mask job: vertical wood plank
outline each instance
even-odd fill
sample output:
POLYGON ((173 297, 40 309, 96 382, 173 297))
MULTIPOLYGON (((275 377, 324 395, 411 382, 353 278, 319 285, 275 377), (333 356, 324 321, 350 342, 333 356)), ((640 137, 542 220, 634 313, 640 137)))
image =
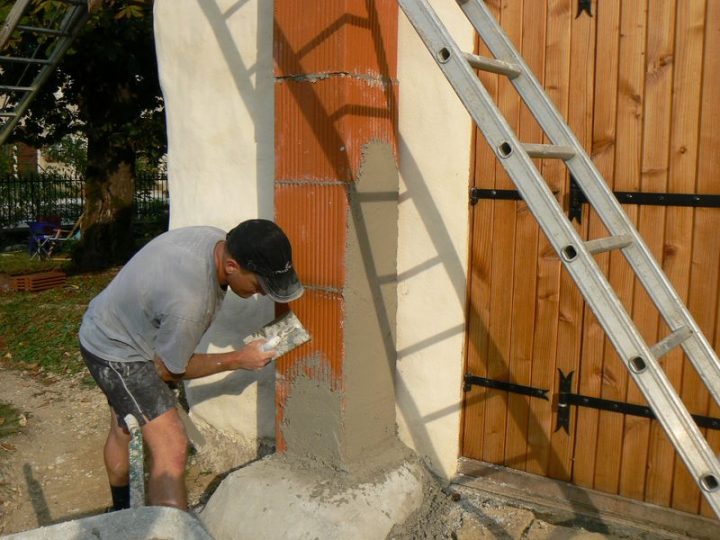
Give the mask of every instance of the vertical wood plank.
MULTIPOLYGON (((472 237, 470 250, 468 319, 467 358, 466 372, 487 378, 487 361, 490 344, 488 330, 490 317, 491 275, 493 248, 493 226, 494 204, 492 200, 481 200, 470 209, 472 237)), ((482 459, 484 439, 484 426, 487 396, 485 388, 474 386, 464 394, 464 405, 462 455, 476 459, 482 459)), ((495 156, 477 127, 473 135, 473 150, 472 181, 473 187, 490 188, 494 187, 495 156)), ((492 95, 496 95, 497 76, 484 72, 480 78, 485 87, 492 95)), ((476 37, 476 52, 487 56, 489 53, 476 37)))
MULTIPOLYGON (((489 290, 490 270, 492 262, 492 224, 493 206, 492 201, 484 200, 477 203, 472 212, 472 239, 469 284, 469 301, 466 372, 477 376, 486 377, 487 371, 489 305, 489 290)), ((483 452, 483 439, 486 402, 486 390, 478 386, 472 386, 464 395, 462 446, 461 455, 481 460, 483 452)))
MULTIPOLYGON (((648 9, 647 55, 645 75, 642 165, 640 187, 643 192, 665 192, 667 187, 668 149, 670 133, 670 123, 672 76, 672 64, 675 0, 664 0, 657 2, 649 2, 648 9)), ((651 420, 627 415, 625 419, 620 477, 620 494, 642 500, 644 497, 648 466, 648 449, 651 420)), ((633 303, 633 318, 646 341, 651 345, 658 340, 658 329, 659 313, 641 284, 636 282, 633 303)), ((638 230, 657 259, 661 256, 664 237, 663 228, 657 225, 664 222, 665 212, 663 207, 643 206, 638 209, 638 230)), ((627 402, 646 404, 646 401, 633 381, 629 378, 627 402)))
MULTIPOLYGON (((589 151, 592 143, 595 60, 595 20, 586 16, 572 18, 571 35, 569 93, 568 124, 584 148, 589 151)), ((578 370, 584 312, 584 300, 575 282, 567 272, 563 271, 561 275, 557 350, 552 388, 558 389, 559 385, 558 369, 566 373, 578 370)), ((552 477, 566 480, 570 480, 574 431, 568 435, 562 431, 552 433, 550 459, 548 474, 552 477)), ((582 224, 574 224, 580 236, 586 238, 588 230, 588 223, 585 219, 582 224)), ((565 187, 565 193, 569 192, 569 180, 565 187)))
MULTIPOLYGON (((511 207, 515 224, 515 235, 512 273, 513 283, 511 294, 510 329, 511 333, 508 360, 510 381, 526 385, 530 383, 532 343, 532 325, 534 318, 534 303, 535 289, 534 272, 527 273, 528 264, 534 267, 536 234, 533 227, 534 218, 523 202, 507 204, 511 207)), ((508 398, 508 416, 504 465, 524 471, 527 451, 527 429, 530 397, 509 393, 508 398)), ((524 106, 520 97, 514 90, 508 79, 501 78, 501 96, 506 96, 501 102, 501 108, 513 127, 520 140, 525 141, 528 135, 523 129, 532 126, 527 114, 523 114, 524 106)), ((522 50, 522 45, 524 41, 525 17, 531 10, 526 3, 507 3, 503 13, 503 27, 518 50, 522 50)))
MULTIPOLYGON (((597 19, 596 43, 594 118, 592 142, 592 157, 599 171, 610 184, 614 178, 617 128, 616 123, 616 108, 618 85, 620 18, 620 0, 604 1, 597 5, 596 15, 597 19)), ((602 366, 606 341, 604 331, 590 309, 586 306, 580 370, 575 375, 577 390, 580 394, 596 396, 600 395, 602 380, 602 366)), ((577 420, 573 469, 573 482, 581 486, 593 487, 598 435, 599 411, 586 408, 577 408, 575 412, 577 420)), ((584 215, 589 224, 588 237, 597 238, 608 234, 593 210, 584 215)), ((601 253, 596 259, 601 270, 607 272, 609 256, 601 253)))
MULTIPOLYGON (((667 473, 674 469, 676 456, 675 450, 660 426, 657 422, 651 422, 650 427, 650 436, 648 452, 648 475, 645 490, 645 501, 669 507, 672 490, 672 482, 671 475, 667 473)), ((661 359, 661 364, 671 381, 677 386, 680 376, 682 357, 678 351, 661 359)), ((673 80, 676 76, 678 61, 676 45, 674 45, 672 58, 673 80)), ((671 138, 675 136, 675 114, 674 110, 671 117, 670 134, 671 138)), ((658 256, 658 261, 663 262, 667 245, 663 239, 662 252, 658 256)), ((660 321, 658 335, 667 332, 667 327, 660 321)), ((673 98, 670 108, 671 112, 675 104, 675 88, 673 84, 673 98)), ((685 9, 679 5, 675 7, 677 19, 677 13, 685 9)), ((676 21, 673 31, 677 32, 680 27, 676 21)), ((670 143, 668 143, 668 163, 670 160, 670 143)), ((684 39, 678 33, 675 40, 684 39)), ((663 235, 667 229, 667 224, 664 224, 663 235)), ((665 221, 667 218, 668 210, 665 214, 665 221)), ((671 190, 669 184, 666 191, 671 190)), ((659 223, 654 225, 659 228, 659 223)), ((668 183, 670 174, 668 171, 668 183)), ((664 266, 663 270, 668 271, 664 266)))
MULTIPOLYGON (((720 187, 717 180, 720 169, 720 133, 718 129, 720 122, 720 33, 720 3, 711 1, 707 4, 701 111, 697 190, 701 193, 720 193, 720 187)), ((691 285, 690 308, 710 342, 714 344, 715 351, 720 350, 719 335, 720 317, 718 317, 718 293, 719 269, 720 237, 717 233, 720 228, 720 211, 716 209, 697 209, 695 218, 696 238, 693 256, 693 276, 690 283, 695 284, 695 267, 704 269, 702 279, 715 286, 715 293, 709 292, 707 297, 696 293, 691 285), (714 322, 709 328, 710 320, 714 316, 714 322), (699 306, 695 307, 696 296, 699 306)), ((707 439, 716 454, 720 453, 720 433, 716 430, 708 430, 707 439)), ((711 398, 706 414, 713 417, 720 417, 720 407, 711 398)), ((701 514, 710 517, 716 516, 705 500, 703 499, 701 506, 701 514)))
MULTIPOLYGON (((688 0, 678 5, 676 20, 676 33, 675 72, 673 90, 673 130, 671 139, 669 188, 671 192, 694 192, 696 184, 699 135, 698 131, 701 93, 700 76, 702 69, 706 2, 702 0, 688 0)), ((687 301, 689 292, 690 267, 693 244, 693 208, 670 208, 667 213, 665 250, 663 265, 666 273, 682 299, 687 301)), ((686 407, 692 412, 705 411, 707 406, 707 395, 695 371, 679 352, 668 355, 667 364, 669 369, 674 360, 676 365, 682 365, 681 379, 677 379, 677 372, 673 372, 671 379, 677 384, 686 407)), ((673 483, 672 507, 689 512, 699 512, 700 493, 681 460, 676 459, 673 483)))
MULTIPOLYGON (((516 279, 513 293, 512 360, 511 373, 513 381, 525 385, 532 385, 533 345, 533 326, 535 322, 537 279, 537 254, 539 228, 535 219, 524 202, 518 202, 517 207, 515 270, 516 279)), ((522 17, 522 41, 517 45, 529 67, 541 82, 544 69, 544 48, 537 45, 545 42, 546 6, 544 2, 525 2, 522 17)), ((530 413, 531 398, 517 395, 513 397, 511 403, 511 416, 519 426, 515 431, 515 438, 509 438, 508 444, 517 458, 508 465, 525 471, 529 450, 527 441, 528 425, 537 425, 537 418, 530 413)), ((524 103, 520 110, 519 139, 524 142, 542 143, 544 133, 524 103)), ((545 358, 540 358, 539 362, 544 362, 545 358)), ((541 164, 536 160, 536 167, 541 164)))
MULTIPOLYGON (((512 308, 513 265, 515 233, 515 205, 508 201, 499 201, 495 203, 494 220, 494 243, 493 264, 491 274, 491 290, 489 332, 490 346, 488 354, 488 378, 505 381, 509 380, 510 332, 512 308)), ((508 392, 488 391, 488 406, 485 421, 485 440, 483 460, 492 463, 504 463, 506 436, 508 417, 508 392)), ((497 99, 499 108, 511 126, 516 126, 519 107, 517 100, 508 86, 508 81, 501 77, 497 99)), ((491 6, 497 19, 504 25, 509 23, 509 30, 512 35, 515 11, 505 3, 491 6), (509 10, 505 21, 506 9, 509 10)), ((511 189, 514 185, 496 161, 496 189, 511 189)))
MULTIPOLYGON (((491 200, 481 200, 471 209, 473 232, 471 255, 470 299, 468 350, 468 372, 480 376, 489 377, 488 364, 490 352, 495 347, 489 335, 492 272, 495 242, 494 223, 495 202, 491 200)), ((494 413, 493 402, 500 394, 481 387, 474 387, 465 396, 466 405, 463 454, 471 458, 482 460, 486 443, 485 434, 486 430, 485 419, 494 413)), ((473 186, 481 188, 493 188, 495 184, 495 156, 481 132, 476 127, 474 134, 473 186)), ((491 96, 496 97, 498 92, 498 76, 487 72, 481 72, 478 77, 491 96)), ((480 40, 476 38, 476 53, 488 57, 491 53, 480 40)))
MULTIPOLYGON (((614 189, 626 191, 638 191, 640 182, 640 158, 641 154, 645 43, 646 39, 647 1, 622 2, 620 44, 620 74, 617 101, 617 141, 614 189)), ((599 417, 598 460, 595 473, 595 488, 617 494, 619 487, 619 475, 623 442, 624 416, 616 413, 601 411, 599 417)), ((623 361, 619 361, 614 347, 607 345, 604 351, 602 397, 606 399, 625 401, 629 376, 623 361)), ((629 312, 633 303, 634 276, 621 253, 614 252, 610 254, 609 281, 629 312)), ((637 206, 631 205, 623 207, 631 221, 637 222, 637 206)))
MULTIPOLYGON (((552 388, 554 378, 553 367, 556 356, 559 308, 560 264, 558 257, 544 234, 540 234, 538 243, 537 288, 538 299, 534 327, 532 381, 533 387, 552 388)), ((574 3, 568 0, 549 0, 547 14, 544 86, 548 95, 562 115, 567 118, 570 51, 570 32, 574 3)), ((550 452, 550 446, 552 413, 549 407, 538 400, 530 400, 530 414, 534 422, 529 425, 528 434, 529 453, 527 463, 527 471, 539 474, 547 474, 550 452)), ((542 164, 542 174, 551 190, 560 191, 566 183, 566 169, 564 164, 555 160, 545 160, 542 164)))

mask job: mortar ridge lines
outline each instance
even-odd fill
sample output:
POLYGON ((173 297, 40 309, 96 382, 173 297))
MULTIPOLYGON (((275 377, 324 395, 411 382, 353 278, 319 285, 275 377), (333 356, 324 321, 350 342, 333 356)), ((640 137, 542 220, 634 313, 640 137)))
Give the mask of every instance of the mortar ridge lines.
POLYGON ((274 184, 283 185, 310 185, 333 186, 346 186, 351 185, 353 181, 332 180, 312 179, 276 179, 274 184))
POLYGON ((375 75, 360 73, 355 73, 347 71, 327 71, 307 74, 300 74, 276 76, 275 79, 276 82, 294 81, 299 82, 313 82, 333 78, 343 78, 347 77, 370 82, 376 84, 380 84, 384 85, 391 84, 397 84, 397 79, 392 79, 379 75, 375 75))
POLYGON ((316 292, 323 292, 335 294, 342 296, 344 288, 339 288, 335 287, 314 285, 309 285, 303 282, 303 286, 306 290, 310 290, 316 292))

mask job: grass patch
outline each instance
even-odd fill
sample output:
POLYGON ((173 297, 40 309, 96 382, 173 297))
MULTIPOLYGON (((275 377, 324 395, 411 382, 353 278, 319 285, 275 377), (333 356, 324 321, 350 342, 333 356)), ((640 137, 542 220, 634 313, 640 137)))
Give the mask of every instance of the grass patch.
POLYGON ((71 275, 64 286, 40 292, 20 292, 10 291, 0 292, 0 319, 3 330, 0 336, 0 357, 4 365, 18 369, 59 374, 74 374, 85 368, 79 352, 77 335, 83 315, 89 302, 107 285, 118 271, 114 269, 102 272, 71 275))
POLYGON ((21 413, 16 409, 7 403, 0 401, 0 439, 14 433, 20 432, 22 428, 21 423, 21 413))
POLYGON ((53 258, 42 260, 36 257, 31 259, 30 255, 25 252, 12 252, 8 253, 0 253, 0 273, 12 275, 16 275, 47 271, 58 269, 61 270, 67 270, 70 265, 70 261, 68 257, 53 258))

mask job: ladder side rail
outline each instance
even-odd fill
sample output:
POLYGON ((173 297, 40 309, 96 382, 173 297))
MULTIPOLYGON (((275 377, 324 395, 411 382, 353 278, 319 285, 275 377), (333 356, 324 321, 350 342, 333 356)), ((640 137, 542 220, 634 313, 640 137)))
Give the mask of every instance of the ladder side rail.
POLYGON ((0 64, 4 63, 23 64, 44 64, 48 63, 48 59, 38 58, 34 56, 28 57, 18 57, 0 56, 0 64))
MULTIPOLYGON (((51 64, 50 60, 47 59, 42 62, 37 63, 29 62, 24 62, 25 66, 21 73, 17 78, 16 86, 20 87, 28 74, 32 69, 34 67, 51 64)), ((16 90, 14 91, 19 91, 26 92, 31 91, 34 85, 34 82, 40 72, 39 71, 32 80, 29 86, 24 89, 16 90)), ((36 60, 41 47, 39 44, 34 50, 29 60, 36 60)), ((7 95, 3 108, 9 100, 7 95)), ((12 112, 16 113, 17 104, 12 112)), ((42 70, 41 66, 40 70, 42 70)))
POLYGON ((32 0, 17 0, 11 9, 2 26, 0 29, 0 50, 4 49, 11 35, 19 23, 28 6, 32 0))
POLYGON ((7 139, 27 109, 37 93, 52 73, 69 47, 87 18, 89 14, 86 7, 82 6, 72 7, 68 13, 64 21, 63 27, 68 29, 70 36, 61 38, 54 48, 49 59, 49 63, 43 66, 33 82, 32 87, 23 97, 16 107, 14 116, 3 125, 0 134, 0 145, 4 144, 7 139))
POLYGON ((425 0, 398 0, 400 5, 494 150, 499 160, 516 184, 523 198, 535 216, 543 216, 538 222, 584 296, 595 300, 591 307, 639 387, 656 413, 660 423, 716 513, 720 516, 720 466, 707 442, 637 330, 622 304, 574 228, 565 217, 560 206, 532 161, 521 149, 520 143, 456 45, 425 0), (510 148, 508 153, 503 152, 502 148, 510 148))
MULTIPOLYGON (((48 58, 37 59, 37 55, 42 48, 42 43, 38 44, 29 59, 22 59, 26 66, 18 80, 18 86, 24 78, 33 63, 49 66, 51 72, 57 65, 67 47, 62 48, 55 52, 59 48, 66 44, 66 39, 72 41, 84 20, 78 18, 84 14, 86 15, 87 7, 84 0, 66 0, 70 5, 66 6, 66 10, 61 17, 59 12, 53 19, 53 25, 59 19, 55 32, 62 36, 50 42, 48 58)), ((26 92, 31 91, 36 87, 42 86, 47 77, 41 68, 35 76, 28 88, 20 91, 26 92), (42 80, 41 84, 37 84, 38 80, 42 80)), ((25 108, 18 115, 18 109, 24 98, 22 98, 18 103, 13 111, 14 115, 20 118, 24 112, 25 108)), ((9 62, 22 61, 15 58, 8 58, 9 62)), ((20 30, 21 26, 16 24, 16 29, 20 30)), ((30 102, 35 95, 30 96, 30 102)), ((20 3, 19 1, 13 9, 20 3)))
MULTIPOLYGON (((43 46, 42 42, 37 44, 31 56, 23 61, 19 58, 7 57, 3 59, 3 61, 12 62, 20 62, 25 64, 25 68, 17 79, 18 80, 17 84, 19 87, 34 64, 47 65, 52 63, 50 58, 38 58, 38 54, 41 50, 43 46)), ((67 24, 68 16, 72 13, 72 8, 65 13, 58 28, 62 29, 67 27, 63 26, 67 24)), ((23 27, 20 25, 16 25, 15 29, 21 32, 23 27)), ((40 72, 39 71, 33 79, 34 82, 40 72)), ((17 104, 13 113, 16 115, 17 104)))
POLYGON ((521 65, 523 75, 513 78, 511 82, 535 116, 542 128, 553 143, 559 145, 571 144, 577 148, 577 156, 565 162, 591 205, 595 208, 611 235, 632 235, 633 245, 621 250, 672 332, 682 327, 688 327, 692 332, 692 336, 681 344, 683 349, 716 402, 720 405, 720 359, 655 259, 590 158, 551 101, 544 92, 540 84, 482 1, 458 0, 460 6, 492 53, 499 60, 521 65), (543 110, 538 112, 529 104, 533 102, 542 103, 543 110))
POLYGON ((55 68, 79 32, 89 15, 86 5, 77 5, 73 7, 69 7, 62 20, 57 31, 64 35, 56 40, 50 50, 48 57, 48 61, 55 68))

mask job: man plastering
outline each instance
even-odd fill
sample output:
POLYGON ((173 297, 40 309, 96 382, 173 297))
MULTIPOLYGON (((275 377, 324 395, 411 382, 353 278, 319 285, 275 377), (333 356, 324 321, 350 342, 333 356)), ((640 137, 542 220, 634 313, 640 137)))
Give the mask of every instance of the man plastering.
POLYGON ((219 309, 228 287, 242 298, 265 293, 276 302, 289 302, 302 296, 303 288, 293 267, 291 245, 283 231, 271 221, 256 219, 242 222, 228 233, 213 227, 185 227, 166 232, 150 242, 129 261, 107 287, 90 303, 79 332, 81 352, 89 370, 106 396, 111 409, 111 427, 104 449, 105 464, 111 488, 114 510, 129 507, 128 448, 130 437, 123 419, 129 413, 137 418, 150 453, 149 504, 188 509, 184 477, 188 440, 176 408, 176 397, 167 383, 238 369, 260 370, 272 360, 276 350, 263 351, 264 340, 256 340, 235 351, 211 354, 200 354, 193 352, 219 309))

